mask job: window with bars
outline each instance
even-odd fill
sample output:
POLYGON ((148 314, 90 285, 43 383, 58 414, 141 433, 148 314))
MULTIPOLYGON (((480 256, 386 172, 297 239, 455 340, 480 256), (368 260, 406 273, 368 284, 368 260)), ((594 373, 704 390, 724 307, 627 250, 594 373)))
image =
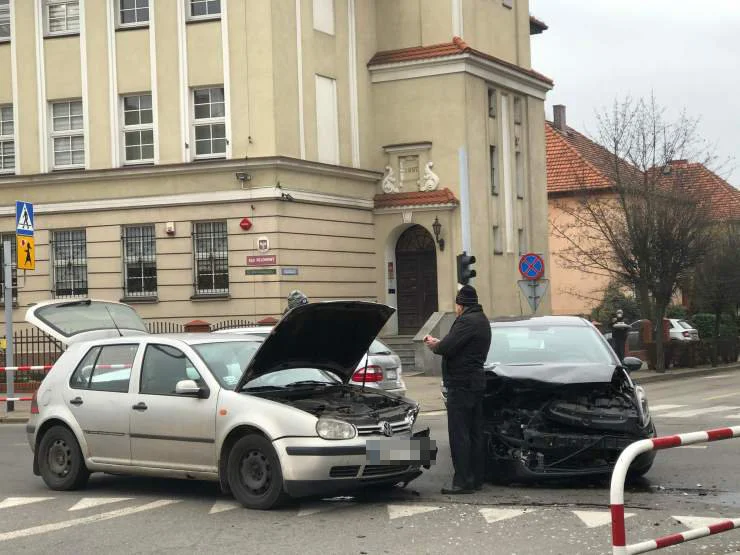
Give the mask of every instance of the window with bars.
POLYGON ((52 232, 51 251, 51 265, 53 284, 53 294, 55 298, 64 297, 83 296, 88 294, 86 239, 86 230, 60 230, 52 232))
POLYGON ((143 225, 141 226, 130 226, 124 227, 122 236, 124 263, 124 297, 151 297, 157 295, 156 239, 154 225, 143 225))
POLYGON ((51 136, 53 156, 53 169, 83 168, 85 164, 85 142, 83 126, 83 117, 82 102, 78 100, 55 102, 51 104, 52 129, 51 136))
POLYGON ((0 106, 0 173, 14 173, 15 169, 15 155, 14 132, 14 128, 13 105, 0 106))
POLYGON ((221 0, 189 0, 189 18, 213 17, 221 14, 221 0))
POLYGON ((227 230, 225 221, 216 221, 212 222, 200 222, 194 223, 193 230, 194 254, 194 279, 195 295, 204 295, 225 294, 229 291, 227 230))
POLYGON ((515 124, 521 124, 523 117, 523 103, 521 97, 515 97, 513 101, 513 105, 514 121, 515 124))
POLYGON ((10 6, 9 4, 10 0, 0 0, 0 41, 9 40, 11 35, 10 6))
POLYGON ((15 234, 2 234, 0 237, 0 304, 4 304, 5 300, 5 283, 4 260, 4 249, 5 241, 9 241, 11 246, 11 260, 12 284, 13 290, 12 299, 14 304, 17 303, 17 247, 15 234))
POLYGON ((515 155, 516 186, 517 199, 523 199, 525 195, 525 189, 524 160, 523 156, 521 152, 517 152, 515 155))
POLYGON ((489 117, 494 118, 496 117, 496 109, 497 105, 496 96, 496 90, 491 88, 492 89, 488 89, 488 111, 489 117))
POLYGON ((195 144, 195 158, 224 158, 226 151, 225 112, 224 87, 193 89, 193 109, 195 144))
POLYGON ((79 33, 79 0, 45 0, 46 22, 46 32, 50 35, 79 33))
POLYGON ((119 0, 119 24, 122 26, 134 26, 140 24, 147 23, 149 20, 149 0, 119 0))
POLYGON ((154 144, 152 98, 151 94, 122 96, 123 118, 124 156, 125 163, 151 163, 154 159, 154 144))

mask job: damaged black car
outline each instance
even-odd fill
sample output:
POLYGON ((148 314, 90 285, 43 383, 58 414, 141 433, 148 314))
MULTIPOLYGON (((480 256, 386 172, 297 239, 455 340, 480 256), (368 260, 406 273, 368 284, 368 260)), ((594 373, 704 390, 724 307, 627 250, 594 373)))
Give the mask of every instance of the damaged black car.
MULTIPOLYGON (((492 341, 486 365, 487 385, 484 401, 487 479, 499 483, 522 482, 551 478, 608 475, 625 447, 635 441, 656 436, 644 390, 630 379, 630 372, 638 370, 643 363, 638 359, 627 357, 621 362, 598 330, 586 319, 564 316, 545 316, 501 319, 492 322, 492 341)), ((630 476, 642 476, 651 468, 656 453, 652 451, 639 456, 630 467, 630 476)))

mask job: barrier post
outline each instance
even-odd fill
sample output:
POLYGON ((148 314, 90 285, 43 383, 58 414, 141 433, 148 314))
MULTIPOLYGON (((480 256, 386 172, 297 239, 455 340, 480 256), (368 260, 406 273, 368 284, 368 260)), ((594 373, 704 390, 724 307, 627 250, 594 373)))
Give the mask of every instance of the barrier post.
POLYGON ((740 527, 740 518, 721 520, 714 524, 631 545, 627 544, 624 513, 624 490, 625 482, 630 465, 640 454, 653 450, 659 450, 697 443, 722 440, 740 437, 740 426, 730 427, 640 440, 631 444, 621 453, 613 470, 610 489, 610 503, 612 530, 612 541, 613 555, 632 555, 660 549, 688 541, 730 530, 740 527))
MULTIPOLYGON (((6 367, 14 367, 13 328, 13 298, 12 275, 12 249, 11 242, 6 239, 3 244, 4 299, 6 345, 5 360, 6 367)), ((6 412, 14 412, 14 401, 10 400, 14 395, 14 370, 6 371, 6 393, 7 397, 6 404, 6 412)))

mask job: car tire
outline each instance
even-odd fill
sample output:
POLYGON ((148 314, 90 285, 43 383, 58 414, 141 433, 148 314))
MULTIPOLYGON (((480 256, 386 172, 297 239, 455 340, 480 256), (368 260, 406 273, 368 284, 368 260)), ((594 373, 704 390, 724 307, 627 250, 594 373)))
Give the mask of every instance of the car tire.
POLYGON ((73 432, 66 427, 57 425, 52 427, 44 433, 39 444, 38 453, 38 460, 41 477, 49 488, 53 490, 64 491, 74 490, 83 488, 87 483, 90 473, 87 468, 78 442, 73 432))
POLYGON ((270 441, 259 435, 251 434, 243 437, 237 441, 229 452, 227 466, 227 480, 233 495, 244 507, 252 509, 265 510, 276 508, 285 503, 289 497, 284 491, 283 478, 279 459, 270 441))

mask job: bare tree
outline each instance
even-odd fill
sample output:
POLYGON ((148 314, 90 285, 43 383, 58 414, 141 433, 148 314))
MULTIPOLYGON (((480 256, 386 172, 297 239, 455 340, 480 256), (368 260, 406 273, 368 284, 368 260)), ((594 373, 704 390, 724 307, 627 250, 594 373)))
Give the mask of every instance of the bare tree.
POLYGON ((708 147, 698 138, 697 121, 683 113, 671 121, 653 98, 636 101, 630 99, 616 102, 612 109, 599 114, 595 146, 588 151, 587 162, 605 176, 607 184, 596 188, 589 181, 588 173, 574 166, 574 177, 580 184, 573 197, 558 202, 558 207, 566 217, 552 223, 553 234, 567 245, 556 254, 566 267, 602 276, 634 291, 644 317, 656 323, 656 369, 665 370, 664 342, 661 322, 679 285, 705 256, 711 241, 711 228, 708 224, 708 202, 692 185, 686 162, 688 158, 707 164, 712 161, 708 147))
POLYGON ((692 281, 695 304, 705 310, 715 315, 714 341, 712 347, 712 365, 717 366, 719 335, 722 315, 726 312, 734 311, 740 303, 740 259, 738 255, 740 251, 740 225, 728 223, 717 226, 714 230, 714 238, 711 250, 704 259, 697 267, 692 281))

